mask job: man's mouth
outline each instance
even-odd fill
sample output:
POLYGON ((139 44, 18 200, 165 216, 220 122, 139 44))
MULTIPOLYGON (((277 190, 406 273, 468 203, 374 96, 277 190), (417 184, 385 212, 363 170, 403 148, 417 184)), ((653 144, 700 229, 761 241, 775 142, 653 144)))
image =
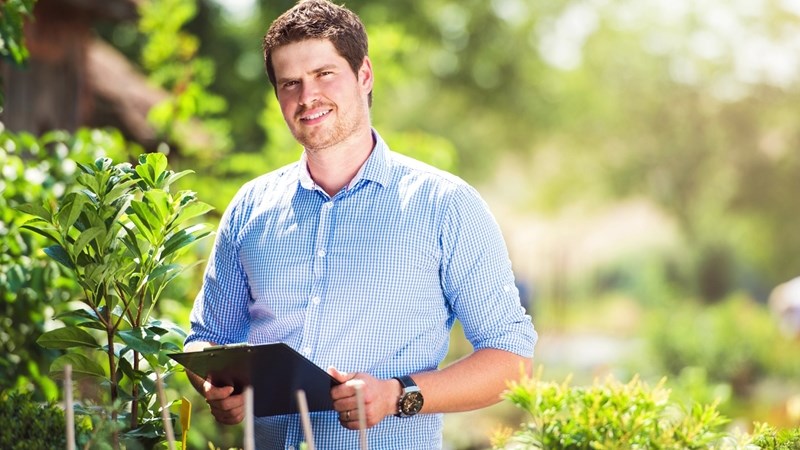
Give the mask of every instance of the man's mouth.
POLYGON ((312 121, 316 119, 320 118, 330 113, 332 111, 330 110, 325 110, 319 112, 302 117, 301 118, 302 121, 312 121))

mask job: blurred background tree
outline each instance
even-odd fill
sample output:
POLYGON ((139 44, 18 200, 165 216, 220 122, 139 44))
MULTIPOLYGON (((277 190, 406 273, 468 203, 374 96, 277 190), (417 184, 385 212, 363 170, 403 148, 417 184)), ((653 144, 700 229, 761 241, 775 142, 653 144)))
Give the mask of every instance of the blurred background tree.
MULTIPOLYGON (((351 1, 346 5, 360 14, 367 25, 377 82, 372 113, 375 126, 394 148, 455 172, 478 186, 504 228, 517 275, 542 338, 537 359, 555 370, 576 370, 592 377, 597 371, 649 372, 651 362, 689 389, 697 390, 682 370, 720 359, 750 358, 748 373, 729 367, 706 371, 707 389, 733 385, 742 415, 754 396, 770 391, 754 414, 781 409, 780 422, 795 421, 783 406, 797 388, 789 383, 798 370, 764 349, 796 349, 794 340, 771 331, 776 323, 766 306, 774 286, 800 275, 800 239, 795 195, 800 186, 800 123, 795 118, 800 96, 800 10, 793 1, 575 0, 554 3, 519 0, 400 0, 389 2, 351 1), (567 335, 586 335, 575 355, 582 363, 570 366, 567 335), (700 311, 731 318, 743 333, 732 333, 700 311), (690 331, 699 327, 716 330, 702 348, 690 331), (598 361, 598 346, 611 336, 614 355, 598 361)), ((242 182, 297 158, 301 151, 286 130, 263 69, 261 39, 270 21, 295 2, 288 0, 117 0, 111 1, 39 0, 25 34, 31 57, 22 67, 14 28, 4 29, 0 66, 6 103, 0 119, 8 131, 41 134, 54 128, 115 127, 133 144, 149 151, 168 150, 174 168, 198 171, 191 188, 219 214, 242 182), (49 72, 36 72, 48 61, 62 61, 49 72), (66 64, 62 56, 77 55, 75 64, 66 64), (71 112, 70 121, 54 120, 71 112)), ((184 325, 201 276, 198 271, 175 288, 170 311, 184 325)), ((33 6, 32 0, 13 0, 3 3, 4 22, 19 23, 7 7, 33 6)), ((209 249, 203 246, 194 257, 205 258, 209 249)), ((464 432, 452 441, 472 439, 464 432)))

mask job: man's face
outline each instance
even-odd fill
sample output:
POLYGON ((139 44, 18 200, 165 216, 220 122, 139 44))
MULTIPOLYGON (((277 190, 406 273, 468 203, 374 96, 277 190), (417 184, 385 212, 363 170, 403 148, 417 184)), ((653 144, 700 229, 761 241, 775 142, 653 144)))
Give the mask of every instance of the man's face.
POLYGON ((370 127, 368 97, 373 81, 370 59, 365 59, 356 76, 345 59, 339 55, 329 40, 311 39, 285 45, 274 50, 272 56, 277 86, 277 96, 285 121, 297 141, 310 151, 321 150, 341 143, 370 127))

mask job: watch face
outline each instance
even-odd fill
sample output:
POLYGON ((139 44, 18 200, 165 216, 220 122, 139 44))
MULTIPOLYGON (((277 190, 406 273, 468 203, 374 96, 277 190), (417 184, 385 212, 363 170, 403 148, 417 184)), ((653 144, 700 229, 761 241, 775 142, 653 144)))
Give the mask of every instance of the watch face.
POLYGON ((418 413, 421 409, 423 405, 423 397, 421 392, 410 392, 405 395, 402 399, 400 403, 400 409, 404 415, 412 415, 418 413))

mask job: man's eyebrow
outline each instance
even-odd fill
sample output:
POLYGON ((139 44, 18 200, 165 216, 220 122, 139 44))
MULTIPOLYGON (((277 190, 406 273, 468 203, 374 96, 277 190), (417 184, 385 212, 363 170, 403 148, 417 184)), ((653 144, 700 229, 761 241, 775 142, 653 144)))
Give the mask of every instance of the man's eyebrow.
POLYGON ((337 66, 334 64, 326 64, 328 65, 323 65, 323 66, 312 71, 312 73, 319 73, 325 71, 331 70, 336 68, 337 66))
MULTIPOLYGON (((334 64, 327 64, 312 70, 308 73, 313 74, 319 74, 319 73, 335 69, 338 67, 334 64)), ((276 80, 277 83, 281 84, 286 82, 296 80, 300 77, 293 77, 278 77, 276 80)))

